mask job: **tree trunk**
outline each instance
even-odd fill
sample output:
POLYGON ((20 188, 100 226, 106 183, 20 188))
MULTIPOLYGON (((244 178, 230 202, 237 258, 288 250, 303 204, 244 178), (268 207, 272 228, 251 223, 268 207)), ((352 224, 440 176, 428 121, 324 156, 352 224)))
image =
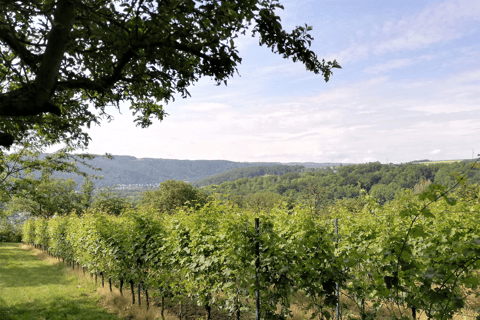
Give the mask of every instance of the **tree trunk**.
POLYGON ((47 46, 43 55, 40 67, 35 79, 36 103, 37 106, 42 106, 49 102, 52 95, 59 71, 68 43, 75 39, 70 39, 70 33, 75 22, 76 8, 75 3, 70 0, 58 0, 54 14, 54 20, 52 24, 52 28, 48 35, 47 46))

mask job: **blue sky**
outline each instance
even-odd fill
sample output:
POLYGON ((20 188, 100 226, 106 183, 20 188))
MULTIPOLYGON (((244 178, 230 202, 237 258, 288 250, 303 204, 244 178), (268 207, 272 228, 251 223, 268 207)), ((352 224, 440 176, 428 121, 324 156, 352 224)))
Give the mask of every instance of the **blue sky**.
POLYGON ((313 27, 313 49, 321 59, 330 60, 336 59, 343 69, 335 69, 329 82, 325 83, 322 76, 307 72, 302 64, 283 59, 264 47, 259 47, 257 39, 249 36, 238 39, 237 44, 243 60, 238 74, 228 81, 228 86, 216 87, 211 79, 203 79, 190 89, 191 98, 179 98, 164 107, 169 117, 147 129, 136 128, 126 105, 122 109, 122 114, 113 111, 115 120, 89 130, 92 140, 88 151, 97 154, 106 153, 168 159, 220 159, 236 161, 325 162, 363 163, 375 161, 399 163, 419 159, 469 159, 480 151, 480 0, 423 1, 419 0, 344 1, 340 0, 282 0, 286 10, 279 12, 283 27, 288 30, 306 23, 313 27))

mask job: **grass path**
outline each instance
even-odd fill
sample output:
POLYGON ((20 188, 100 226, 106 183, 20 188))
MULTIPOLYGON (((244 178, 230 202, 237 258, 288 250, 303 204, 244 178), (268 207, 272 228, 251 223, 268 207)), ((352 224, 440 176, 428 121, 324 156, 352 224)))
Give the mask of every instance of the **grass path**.
MULTIPOLYGON (((161 319, 160 314, 160 308, 151 307, 149 311, 145 311, 145 306, 132 306, 129 294, 121 296, 117 289, 113 287, 113 294, 106 288, 97 287, 88 275, 84 276, 80 270, 73 271, 65 265, 43 254, 37 257, 39 250, 33 250, 18 244, 0 242, 0 320, 55 320, 59 319, 94 320, 132 319, 145 320, 161 319), (106 311, 106 309, 121 315, 123 318, 106 311)), ((453 320, 475 319, 480 308, 480 298, 474 294, 467 297, 467 307, 454 316, 453 320)), ((189 314, 188 319, 204 319, 204 311, 201 307, 191 306, 190 310, 184 306, 184 313, 189 314)), ((178 304, 167 306, 164 320, 172 320, 179 318, 173 314, 178 314, 178 304)), ((293 320, 299 320, 309 318, 304 316, 302 311, 293 306, 293 320)), ((388 319, 392 318, 390 313, 380 312, 378 319, 388 319)), ((213 319, 224 319, 225 315, 218 313, 213 319)), ((423 312, 418 319, 425 320, 426 316, 423 312)))
POLYGON ((62 264, 52 264, 47 261, 41 260, 30 250, 21 248, 21 244, 5 243, 0 243, 0 320, 15 320, 19 319, 32 320, 76 319, 80 320, 99 319, 119 319, 117 316, 109 313, 98 305, 100 297, 96 292, 96 288, 74 275, 68 273, 62 264))

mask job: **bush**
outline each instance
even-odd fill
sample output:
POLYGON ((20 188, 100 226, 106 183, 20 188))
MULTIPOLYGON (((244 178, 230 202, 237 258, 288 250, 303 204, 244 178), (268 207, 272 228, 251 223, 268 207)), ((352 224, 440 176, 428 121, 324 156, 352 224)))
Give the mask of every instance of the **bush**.
POLYGON ((158 213, 162 213, 173 214, 177 208, 181 208, 185 206, 191 208, 202 207, 207 201, 207 195, 201 190, 196 188, 188 183, 182 181, 168 180, 161 183, 158 189, 150 190, 146 191, 143 193, 139 203, 139 207, 145 210, 153 210, 158 213))
POLYGON ((1 219, 0 217, 0 242, 21 242, 22 238, 21 226, 10 221, 6 218, 2 217, 1 219))
POLYGON ((104 212, 113 215, 117 216, 121 214, 125 211, 132 208, 132 206, 126 199, 122 197, 111 187, 107 187, 100 190, 94 195, 93 200, 91 207, 94 211, 104 212))

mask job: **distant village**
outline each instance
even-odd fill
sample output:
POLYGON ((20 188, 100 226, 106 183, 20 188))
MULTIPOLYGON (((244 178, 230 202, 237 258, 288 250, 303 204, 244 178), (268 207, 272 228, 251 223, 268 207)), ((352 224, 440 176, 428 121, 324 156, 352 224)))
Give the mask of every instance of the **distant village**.
MULTIPOLYGON (((158 188, 160 185, 160 183, 150 183, 148 184, 116 184, 113 188, 113 189, 120 190, 130 190, 137 189, 154 188, 158 188)), ((188 183, 190 182, 187 180, 183 180, 183 182, 188 183)))
POLYGON ((159 187, 160 184, 158 183, 152 183, 148 184, 116 184, 113 188, 113 189, 122 190, 141 189, 146 188, 154 188, 159 187))

